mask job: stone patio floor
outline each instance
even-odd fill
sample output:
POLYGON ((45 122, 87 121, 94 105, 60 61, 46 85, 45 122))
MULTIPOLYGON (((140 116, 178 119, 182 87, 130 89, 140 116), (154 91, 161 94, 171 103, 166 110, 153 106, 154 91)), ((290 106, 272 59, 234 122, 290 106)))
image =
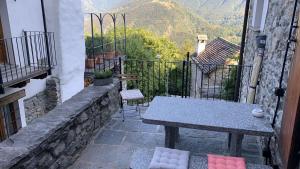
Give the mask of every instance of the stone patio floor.
MULTIPOLYGON (((164 147, 164 130, 162 126, 143 124, 141 120, 136 116, 137 112, 127 112, 125 122, 122 122, 121 115, 122 114, 116 113, 110 122, 102 129, 99 132, 83 152, 79 158, 70 169, 129 169, 131 162, 140 156, 139 153, 146 152, 153 153, 155 147, 159 146, 164 147)), ((227 134, 225 133, 197 130, 180 128, 180 138, 179 143, 176 144, 176 149, 185 150, 190 151, 193 158, 197 158, 197 156, 205 157, 209 153, 224 155, 228 155, 227 142, 227 134)), ((243 143, 243 149, 242 154, 246 159, 248 163, 263 164, 263 158, 257 142, 257 137, 251 136, 245 136, 243 143)), ((142 113, 148 108, 143 106, 142 113)))

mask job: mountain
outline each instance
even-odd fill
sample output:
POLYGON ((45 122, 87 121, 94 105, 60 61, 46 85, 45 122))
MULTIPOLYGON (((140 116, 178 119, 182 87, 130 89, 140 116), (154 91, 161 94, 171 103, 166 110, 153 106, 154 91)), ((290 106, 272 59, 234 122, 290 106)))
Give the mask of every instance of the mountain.
POLYGON ((108 12, 114 9, 127 4, 131 2, 133 0, 82 0, 82 1, 84 4, 84 9, 89 9, 84 11, 88 12, 96 12, 94 11, 101 12, 108 12), (93 8, 89 8, 90 4, 92 4, 93 8))
POLYGON ((203 17, 210 22, 213 23, 225 24, 225 26, 229 22, 233 24, 240 23, 242 22, 244 14, 244 10, 246 2, 246 0, 173 0, 176 2, 186 7, 195 12, 199 15, 203 17))
POLYGON ((183 43, 186 39, 196 44, 196 38, 197 34, 207 34, 210 40, 212 40, 217 37, 222 37, 236 43, 239 43, 239 37, 241 33, 242 23, 243 0, 84 0, 87 1, 92 1, 94 8, 100 11, 108 11, 122 13, 126 13, 127 25, 131 27, 136 27, 148 29, 160 35, 168 37, 176 42, 181 47, 183 43))

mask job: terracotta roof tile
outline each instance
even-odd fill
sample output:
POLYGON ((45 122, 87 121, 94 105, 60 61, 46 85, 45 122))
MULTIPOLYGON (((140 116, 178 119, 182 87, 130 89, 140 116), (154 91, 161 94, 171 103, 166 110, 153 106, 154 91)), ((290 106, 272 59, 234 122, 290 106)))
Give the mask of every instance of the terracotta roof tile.
POLYGON ((220 66, 224 65, 227 59, 239 53, 240 49, 240 46, 239 46, 219 37, 206 45, 205 51, 200 54, 195 58, 194 59, 199 65, 203 72, 203 73, 207 74, 213 71, 219 66, 220 66))

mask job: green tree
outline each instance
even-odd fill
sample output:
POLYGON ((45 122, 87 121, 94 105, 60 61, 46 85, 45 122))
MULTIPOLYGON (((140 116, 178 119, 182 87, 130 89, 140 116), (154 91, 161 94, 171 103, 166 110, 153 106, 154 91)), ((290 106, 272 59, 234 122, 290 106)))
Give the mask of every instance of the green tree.
MULTIPOLYGON (((147 98, 152 99, 153 96, 158 95, 163 95, 168 93, 176 94, 180 94, 181 90, 180 74, 182 67, 182 61, 185 57, 185 55, 182 55, 179 49, 174 42, 165 37, 161 37, 150 31, 142 29, 127 28, 126 37, 126 50, 125 73, 128 74, 137 74, 140 80, 128 82, 128 88, 139 88, 147 98)), ((125 55, 124 40, 124 29, 119 27, 116 31, 116 38, 117 50, 125 55)), ((114 31, 110 30, 105 34, 104 39, 109 42, 114 42, 114 31)), ((87 37, 88 42, 86 42, 87 45, 91 45, 90 38, 91 37, 87 37)), ((97 38, 97 45, 98 43, 98 36, 97 38)), ((89 54, 90 52, 88 49, 87 51, 89 54)))
POLYGON ((195 51, 195 45, 192 41, 191 39, 186 39, 183 43, 183 45, 181 51, 182 55, 186 55, 187 52, 194 53, 195 51))

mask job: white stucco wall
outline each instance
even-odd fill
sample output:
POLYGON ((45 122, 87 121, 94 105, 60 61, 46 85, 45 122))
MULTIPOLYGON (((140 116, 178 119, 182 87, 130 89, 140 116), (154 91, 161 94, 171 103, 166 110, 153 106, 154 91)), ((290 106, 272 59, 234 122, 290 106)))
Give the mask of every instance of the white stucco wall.
POLYGON ((85 50, 83 22, 84 20, 82 8, 81 4, 81 0, 55 0, 58 1, 57 5, 56 13, 58 16, 58 22, 56 36, 58 67, 56 71, 56 75, 60 78, 61 98, 63 102, 67 100, 79 92, 84 88, 84 70, 85 50))
POLYGON ((11 32, 11 36, 15 37, 17 36, 21 36, 23 31, 42 31, 43 29, 42 15, 41 6, 40 0, 25 0, 27 1, 19 0, 15 0, 17 1, 11 0, 6 0, 8 13, 9 20, 11 32))
MULTIPOLYGON (((55 34, 57 60, 58 64, 53 71, 53 76, 59 77, 60 80, 61 98, 63 102, 67 100, 79 92, 84 88, 84 66, 85 50, 83 24, 83 14, 80 0, 45 0, 45 7, 48 31, 56 33, 55 34)), ((27 1, 19 0, 15 1, 11 0, 0 0, 0 4, 1 18, 4 17, 5 24, 4 22, 5 33, 10 37, 21 36, 23 31, 23 30, 30 31, 44 31, 40 0, 25 0, 27 1)), ((26 93, 26 97, 20 100, 19 99, 20 115, 23 127, 26 126, 25 113, 23 100, 31 97, 44 90, 46 86, 46 79, 42 80, 31 80, 29 84, 25 87, 26 93)))

